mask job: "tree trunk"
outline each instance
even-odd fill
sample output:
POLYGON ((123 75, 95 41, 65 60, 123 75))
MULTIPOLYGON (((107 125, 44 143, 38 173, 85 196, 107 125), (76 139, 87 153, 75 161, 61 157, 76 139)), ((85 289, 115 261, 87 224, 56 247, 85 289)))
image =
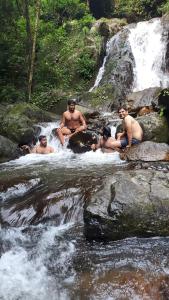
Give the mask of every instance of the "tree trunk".
MULTIPOLYGON (((26 65, 28 66, 27 71, 28 77, 29 79, 30 67, 31 58, 32 44, 32 37, 30 21, 29 8, 29 0, 24 0, 23 14, 25 18, 26 24, 27 41, 26 42, 26 65)), ((19 7, 19 2, 18 5, 19 7)))
POLYGON ((41 0, 36 0, 36 13, 35 20, 34 33, 32 47, 30 63, 29 77, 28 80, 28 98, 29 102, 31 100, 32 86, 33 77, 34 65, 35 57, 36 43, 37 39, 38 25, 39 21, 40 11, 41 0))

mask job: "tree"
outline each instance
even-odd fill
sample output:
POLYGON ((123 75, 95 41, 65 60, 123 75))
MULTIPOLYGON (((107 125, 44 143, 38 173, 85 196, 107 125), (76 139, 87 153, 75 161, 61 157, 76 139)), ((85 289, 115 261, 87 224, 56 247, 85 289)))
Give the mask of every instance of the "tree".
POLYGON ((41 2, 40 0, 36 0, 36 13, 35 20, 34 33, 32 45, 32 48, 30 60, 30 66, 28 82, 28 97, 29 101, 31 100, 32 86, 33 75, 34 67, 35 56, 36 44, 38 30, 38 26, 40 13, 40 8, 41 2))

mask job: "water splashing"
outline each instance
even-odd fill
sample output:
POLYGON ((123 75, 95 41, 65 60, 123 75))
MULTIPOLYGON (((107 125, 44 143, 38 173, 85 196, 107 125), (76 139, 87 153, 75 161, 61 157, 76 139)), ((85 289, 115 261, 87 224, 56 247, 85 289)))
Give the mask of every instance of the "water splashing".
POLYGON ((166 44, 166 40, 162 39, 162 35, 163 29, 160 19, 154 19, 154 20, 143 22, 139 22, 135 27, 130 29, 129 40, 134 57, 135 61, 135 65, 134 72, 135 77, 133 87, 133 91, 140 91, 152 87, 160 87, 164 88, 169 86, 169 79, 168 75, 162 70, 162 66, 164 62, 165 58, 166 44))

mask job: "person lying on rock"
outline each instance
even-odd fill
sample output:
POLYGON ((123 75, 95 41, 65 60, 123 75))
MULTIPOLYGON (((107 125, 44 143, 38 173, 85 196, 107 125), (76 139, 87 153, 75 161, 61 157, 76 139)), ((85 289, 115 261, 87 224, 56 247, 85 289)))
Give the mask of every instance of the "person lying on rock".
POLYGON ((63 113, 62 118, 60 125, 60 127, 56 129, 56 133, 62 145, 64 145, 64 136, 68 136, 69 138, 76 133, 82 131, 86 130, 87 128, 85 120, 81 112, 75 109, 76 103, 76 102, 73 98, 72 100, 68 100, 68 110, 63 113))
POLYGON ((39 145, 37 145, 32 148, 31 149, 28 145, 24 145, 21 147, 25 152, 25 150, 29 153, 46 154, 53 153, 54 151, 53 147, 47 145, 47 139, 45 135, 40 135, 38 139, 39 141, 39 145))
MULTIPOLYGON (((117 134, 117 139, 112 139, 107 141, 106 145, 109 145, 109 149, 110 148, 113 150, 118 150, 126 148, 127 149, 131 147, 131 146, 135 144, 138 144, 142 141, 143 137, 143 131, 140 125, 137 120, 136 120, 128 114, 128 110, 126 106, 120 106, 118 110, 119 117, 123 120, 122 122, 123 132, 117 134)), ((100 144, 96 145, 92 145, 92 149, 96 148, 96 149, 100 147, 102 145, 100 144)))
POLYGON ((108 126, 107 126, 103 128, 102 136, 99 140, 97 144, 93 144, 91 145, 91 149, 94 151, 100 148, 101 148, 102 152, 110 153, 111 152, 114 150, 114 147, 112 146, 114 141, 115 141, 117 140, 112 137, 111 136, 111 128, 108 126))

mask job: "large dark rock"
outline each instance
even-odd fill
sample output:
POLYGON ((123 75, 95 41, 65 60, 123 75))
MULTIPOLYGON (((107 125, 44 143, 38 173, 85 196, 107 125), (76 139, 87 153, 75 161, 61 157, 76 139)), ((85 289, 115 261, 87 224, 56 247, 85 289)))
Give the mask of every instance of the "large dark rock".
POLYGON ((91 151, 91 146, 92 144, 96 144, 98 140, 98 137, 95 132, 94 132, 87 130, 88 131, 79 132, 73 135, 69 140, 68 148, 69 148, 75 153, 84 153, 88 151, 91 151))
POLYGON ((1 134, 6 137, 19 144, 31 143, 32 139, 33 139, 36 132, 34 125, 40 122, 48 122, 52 120, 51 115, 48 113, 44 111, 33 105, 25 103, 17 103, 19 104, 11 105, 7 106, 3 114, 0 114, 1 118, 0 125, 0 134, 1 134))
POLYGON ((9 160, 14 159, 18 157, 22 154, 18 147, 17 148, 17 144, 2 136, 0 136, 0 162, 4 162, 9 160))
POLYGON ((137 121, 143 126, 144 136, 144 141, 152 141, 160 143, 168 143, 169 141, 169 129, 167 121, 165 117, 164 116, 160 116, 157 112, 153 112, 153 113, 148 114, 137 118, 137 121))
POLYGON ((145 141, 147 142, 143 142, 137 145, 133 145, 129 150, 121 154, 121 158, 126 159, 130 161, 149 161, 147 162, 156 161, 169 161, 169 145, 168 145, 164 143, 157 143, 149 141, 145 141))
POLYGON ((131 92, 133 80, 133 76, 134 59, 129 42, 128 43, 129 28, 126 26, 119 32, 111 38, 107 47, 107 57, 106 62, 104 68, 104 72, 100 82, 98 86, 93 89, 89 92, 85 93, 80 99, 82 103, 87 103, 92 106, 103 111, 111 111, 118 107, 125 99, 127 94, 131 92))
POLYGON ((140 109, 144 107, 151 107, 158 110, 159 109, 158 100, 159 95, 162 89, 157 87, 158 88, 152 88, 146 89, 142 91, 134 92, 127 95, 126 103, 128 104, 128 109, 131 111, 139 112, 140 109))
POLYGON ((111 109, 115 108, 119 106, 119 102, 123 100, 120 99, 125 99, 125 96, 131 91, 133 80, 133 75, 134 59, 128 39, 129 31, 128 27, 126 27, 118 33, 110 40, 109 45, 110 49, 105 65, 105 70, 102 78, 99 85, 109 84, 115 89, 117 97, 113 101, 111 109))
POLYGON ((105 179, 99 191, 93 195, 91 199, 88 201, 84 210, 84 223, 85 235, 88 239, 111 240, 115 240, 128 237, 137 236, 143 237, 160 235, 165 236, 169 236, 169 220, 168 216, 169 212, 169 173, 165 173, 149 170, 138 170, 136 171, 123 171, 118 172, 111 177, 105 179))

